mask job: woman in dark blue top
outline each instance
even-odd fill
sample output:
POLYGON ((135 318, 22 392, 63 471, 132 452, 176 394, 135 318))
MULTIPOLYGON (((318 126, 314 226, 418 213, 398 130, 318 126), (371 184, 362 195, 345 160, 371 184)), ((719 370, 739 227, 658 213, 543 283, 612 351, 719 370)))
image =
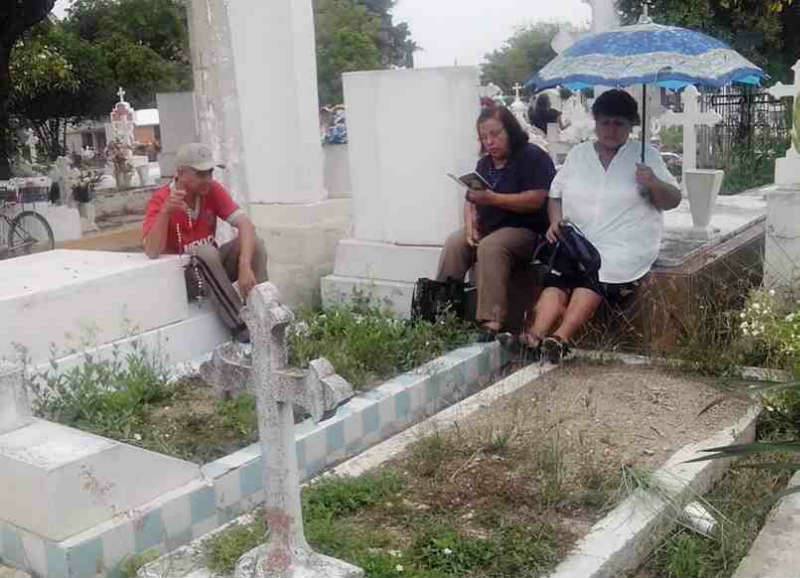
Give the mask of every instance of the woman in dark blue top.
POLYGON ((529 261, 538 242, 549 228, 546 206, 550 184, 555 174, 555 168, 551 159, 542 149, 528 142, 528 135, 510 111, 504 107, 484 108, 477 120, 477 129, 482 155, 475 168, 491 187, 488 191, 468 191, 464 209, 465 226, 447 239, 441 255, 437 278, 443 281, 449 278, 463 280, 467 272, 477 260, 479 264, 476 273, 478 296, 477 318, 488 336, 495 334, 503 329, 507 313, 507 283, 513 267, 529 261))

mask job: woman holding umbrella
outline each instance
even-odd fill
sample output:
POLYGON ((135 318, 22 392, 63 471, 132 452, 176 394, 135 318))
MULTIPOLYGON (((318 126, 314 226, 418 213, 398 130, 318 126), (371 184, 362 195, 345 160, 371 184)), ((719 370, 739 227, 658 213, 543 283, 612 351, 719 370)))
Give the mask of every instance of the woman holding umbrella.
POLYGON ((658 256, 663 226, 662 211, 677 207, 681 199, 681 193, 677 182, 667 169, 658 152, 652 147, 645 148, 645 163, 641 163, 639 143, 629 141, 632 127, 639 123, 638 104, 629 94, 621 90, 610 90, 597 98, 592 108, 597 141, 582 143, 571 150, 550 188, 548 210, 550 225, 546 235, 548 242, 556 243, 560 236, 561 223, 565 219, 578 226, 600 254, 602 262, 598 278, 578 273, 546 276, 543 291, 536 305, 534 321, 520 339, 525 346, 540 351, 546 360, 558 364, 568 350, 570 339, 594 314, 603 301, 617 302, 634 292, 658 256))
MULTIPOLYGON (((541 345, 545 356, 552 361, 560 361, 574 332, 591 317, 603 299, 626 295, 648 270, 657 256, 662 226, 661 211, 678 205, 680 197, 674 178, 668 173, 659 155, 642 139, 637 159, 635 145, 627 141, 632 127, 638 119, 635 103, 628 94, 616 90, 601 94, 593 107, 598 143, 585 143, 572 150, 551 188, 551 223, 559 223, 563 216, 575 220, 598 249, 603 260, 596 287, 552 287, 544 292, 537 307, 537 319, 522 337, 523 342, 535 347, 541 345)), ((767 76, 762 70, 722 42, 696 31, 653 23, 645 11, 637 24, 585 36, 561 53, 529 80, 527 85, 538 90, 560 86, 575 90, 595 86, 642 86, 644 124, 646 128, 646 84, 655 84, 675 91, 691 84, 716 88, 733 83, 757 85, 767 76)), ((547 233, 550 240, 557 238, 558 228, 553 226, 547 233)))

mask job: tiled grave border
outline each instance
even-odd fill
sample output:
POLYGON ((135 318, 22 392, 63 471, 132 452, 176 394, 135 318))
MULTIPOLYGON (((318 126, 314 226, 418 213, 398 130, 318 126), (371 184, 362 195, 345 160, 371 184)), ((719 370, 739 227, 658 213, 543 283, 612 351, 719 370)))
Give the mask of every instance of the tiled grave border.
MULTIPOLYGON (((260 448, 257 443, 202 467, 203 478, 162 496, 138 510, 120 514, 117 518, 59 543, 52 542, 5 522, 0 522, 0 557, 7 563, 48 578, 93 578, 97 576, 120 577, 120 562, 132 555, 155 549, 163 553, 176 549, 226 523, 263 501, 260 448)), ((295 431, 297 457, 301 478, 308 479, 325 469, 352 456, 480 390, 509 362, 509 356, 497 343, 473 345, 453 351, 356 397, 338 409, 333 417, 317 425, 309 420, 297 425, 295 431)), ((142 472, 141 483, 147 483, 147 476, 158 472, 142 472)))

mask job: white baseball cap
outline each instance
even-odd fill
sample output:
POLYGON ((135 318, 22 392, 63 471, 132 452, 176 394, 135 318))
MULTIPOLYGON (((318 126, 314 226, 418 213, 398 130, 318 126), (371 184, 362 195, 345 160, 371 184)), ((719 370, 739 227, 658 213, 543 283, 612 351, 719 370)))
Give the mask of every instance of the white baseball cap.
POLYGON ((211 147, 202 143, 189 143, 180 147, 177 152, 176 159, 176 163, 178 167, 189 167, 197 171, 208 171, 214 169, 218 164, 214 161, 213 154, 211 147))

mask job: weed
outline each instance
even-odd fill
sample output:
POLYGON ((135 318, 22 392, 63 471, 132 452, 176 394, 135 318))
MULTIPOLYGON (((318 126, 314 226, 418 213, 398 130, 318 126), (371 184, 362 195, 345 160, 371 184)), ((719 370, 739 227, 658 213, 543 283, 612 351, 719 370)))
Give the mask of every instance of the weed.
POLYGON ((326 477, 306 488, 303 494, 303 505, 304 517, 309 519, 320 518, 336 518, 346 516, 364 508, 370 507, 382 502, 402 489, 403 482, 397 475, 387 472, 378 474, 361 476, 356 478, 326 477))
POLYGON ((204 545, 206 564, 213 574, 229 574, 233 572, 240 557, 250 550, 265 542, 267 530, 263 515, 256 513, 254 521, 248 524, 237 525, 210 538, 204 545))
POLYGON ((155 549, 151 549, 142 553, 126 557, 120 564, 120 572, 123 578, 136 578, 138 572, 140 568, 149 563, 152 562, 160 557, 159 551, 155 549))
POLYGON ((433 478, 442 473, 442 464, 451 458, 456 449, 453 441, 452 434, 444 435, 437 431, 423 438, 411 446, 408 458, 410 471, 423 478, 433 478))
POLYGON ((415 323, 394 318, 391 314, 381 309, 362 304, 347 307, 338 307, 319 312, 306 311, 299 314, 298 320, 289 333, 290 363, 303 368, 316 357, 326 357, 341 375, 358 388, 363 388, 372 383, 412 369, 448 351, 468 343, 473 339, 473 333, 468 325, 452 316, 444 317, 436 323, 419 322, 415 323))

